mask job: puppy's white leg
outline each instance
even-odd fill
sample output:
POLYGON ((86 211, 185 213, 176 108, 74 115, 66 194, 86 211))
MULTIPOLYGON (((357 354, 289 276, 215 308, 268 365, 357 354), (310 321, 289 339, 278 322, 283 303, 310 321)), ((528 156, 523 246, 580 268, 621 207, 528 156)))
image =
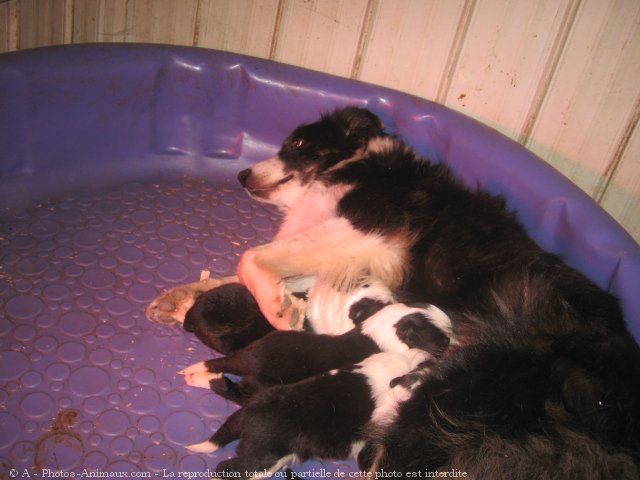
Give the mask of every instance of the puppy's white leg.
POLYGON ((204 292, 228 283, 238 282, 238 278, 233 276, 217 279, 205 278, 197 282, 178 286, 164 292, 150 303, 145 312, 148 319, 160 323, 170 325, 183 323, 187 312, 193 305, 197 297, 204 292))
POLYGON ((205 362, 201 361, 191 365, 178 372, 178 374, 184 375, 188 375, 197 373, 208 372, 208 370, 205 362))
POLYGON ((219 449, 220 447, 214 443, 209 440, 203 442, 195 444, 187 445, 186 448, 193 452, 198 453, 212 453, 219 449))
POLYGON ((185 383, 190 386, 208 389, 211 387, 210 382, 213 380, 221 379, 224 374, 220 373, 200 372, 198 373, 192 373, 184 374, 185 383))

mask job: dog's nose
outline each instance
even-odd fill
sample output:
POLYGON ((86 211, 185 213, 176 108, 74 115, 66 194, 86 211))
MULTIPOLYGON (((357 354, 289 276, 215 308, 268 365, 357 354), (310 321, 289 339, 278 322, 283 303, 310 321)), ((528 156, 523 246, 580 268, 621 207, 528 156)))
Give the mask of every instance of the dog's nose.
POLYGON ((249 168, 243 170, 239 172, 237 178, 240 183, 242 186, 246 186, 246 184, 247 180, 251 173, 251 169, 249 168))

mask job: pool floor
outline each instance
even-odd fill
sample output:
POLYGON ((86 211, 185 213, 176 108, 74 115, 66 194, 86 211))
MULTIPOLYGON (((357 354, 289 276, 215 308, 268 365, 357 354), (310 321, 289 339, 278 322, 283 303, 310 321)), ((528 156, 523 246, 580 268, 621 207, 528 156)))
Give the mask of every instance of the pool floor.
MULTIPOLYGON (((211 455, 193 455, 184 446, 207 439, 236 407, 206 390, 188 387, 176 372, 213 354, 180 328, 148 322, 143 313, 148 303, 166 288, 198 280, 201 270, 208 269, 213 277, 233 274, 238 256, 248 247, 269 241, 279 217, 276 213, 250 200, 232 179, 211 183, 184 176, 168 183, 129 183, 87 193, 67 193, 0 221, 0 476, 7 479, 11 473, 76 472, 143 472, 155 478, 182 472, 204 472, 215 467, 220 460, 233 456, 235 443, 211 455)), ((295 469, 318 468, 353 470, 352 463, 307 463, 295 469)))

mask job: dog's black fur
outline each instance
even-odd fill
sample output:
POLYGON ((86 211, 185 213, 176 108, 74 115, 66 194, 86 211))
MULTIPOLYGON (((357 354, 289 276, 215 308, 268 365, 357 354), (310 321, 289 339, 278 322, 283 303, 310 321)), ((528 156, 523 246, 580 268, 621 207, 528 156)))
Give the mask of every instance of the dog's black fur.
POLYGON ((219 352, 226 355, 244 347, 274 330, 262 314, 254 298, 244 286, 238 283, 229 283, 205 292, 196 298, 194 304, 187 312, 184 322, 183 327, 187 332, 194 333, 202 343, 219 352))
MULTIPOLYGON (((264 189, 249 170, 238 177, 253 196, 271 204, 285 197, 287 209, 296 203, 278 193, 295 181, 300 189, 315 184, 345 192, 336 203, 334 218, 346 220, 360 239, 375 235, 389 240, 405 238, 407 256, 397 294, 402 301, 436 303, 452 317, 455 334, 463 346, 437 366, 400 410, 398 420, 388 429, 373 433, 359 460, 363 469, 409 471, 457 468, 486 477, 539 478, 638 478, 640 474, 640 351, 627 330, 618 301, 557 257, 544 251, 528 237, 515 214, 507 209, 503 199, 461 184, 446 165, 421 158, 399 140, 386 136, 379 120, 368 111, 350 107, 322 117, 318 122, 297 128, 285 141, 277 157, 283 177, 264 189)), ((297 274, 315 274, 304 270, 310 263, 306 258, 297 274)), ((280 252, 275 248, 260 250, 262 256, 280 252)), ((287 264, 288 272, 295 271, 295 257, 287 264)), ((295 237, 295 242, 304 242, 303 234, 295 237)))
POLYGON ((440 358, 450 344, 450 338, 446 331, 450 324, 445 325, 444 329, 433 323, 427 310, 408 307, 403 315, 401 305, 395 305, 391 313, 376 302, 376 308, 380 310, 376 316, 369 302, 361 301, 352 308, 355 317, 364 319, 364 331, 361 325, 342 335, 325 335, 299 331, 274 331, 226 357, 211 359, 189 367, 182 372, 186 377, 187 383, 196 384, 195 378, 200 375, 217 394, 242 405, 257 392, 274 385, 291 384, 318 374, 357 363, 372 355, 381 351, 380 343, 394 336, 398 339, 400 348, 427 348, 434 358, 440 358), (243 377, 241 381, 233 382, 224 373, 243 377), (375 329, 367 328, 368 323, 376 325, 375 329))

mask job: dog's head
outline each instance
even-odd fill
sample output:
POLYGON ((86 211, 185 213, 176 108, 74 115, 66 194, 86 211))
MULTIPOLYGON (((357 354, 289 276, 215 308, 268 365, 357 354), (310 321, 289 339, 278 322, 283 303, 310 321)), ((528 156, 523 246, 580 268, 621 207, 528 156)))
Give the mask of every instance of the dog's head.
POLYGON ((453 335, 451 321, 447 314, 433 305, 411 306, 400 303, 395 303, 385 307, 361 323, 361 332, 373 339, 383 351, 405 352, 415 348, 426 351, 433 357, 437 358, 441 357, 450 345, 458 344, 453 335))
POLYGON ((277 155, 240 172, 237 178, 251 196, 261 201, 285 208, 295 204, 296 200, 305 192, 310 184, 325 172, 348 160, 355 158, 363 154, 369 140, 383 134, 383 126, 379 118, 367 110, 354 107, 347 107, 322 116, 319 121, 298 127, 287 137, 277 155))

